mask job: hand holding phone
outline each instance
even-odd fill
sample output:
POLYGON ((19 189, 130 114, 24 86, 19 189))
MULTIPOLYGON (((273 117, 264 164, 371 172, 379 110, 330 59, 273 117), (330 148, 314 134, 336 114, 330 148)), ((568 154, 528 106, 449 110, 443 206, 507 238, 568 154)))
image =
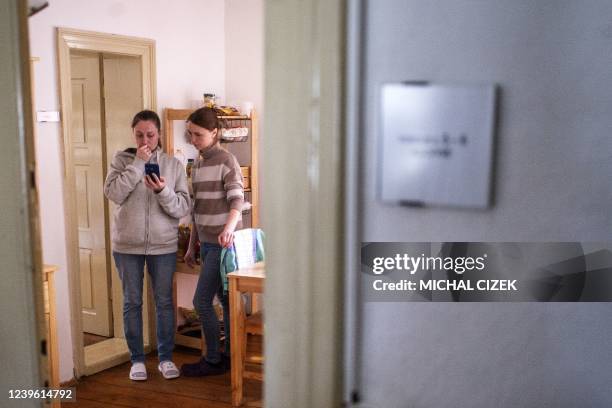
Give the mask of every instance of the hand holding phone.
POLYGON ((159 165, 155 163, 145 163, 145 175, 150 176, 154 174, 156 175, 159 180, 161 177, 160 172, 159 165))
POLYGON ((165 186, 165 180, 160 174, 159 164, 149 163, 145 163, 145 175, 144 182, 145 186, 151 189, 156 193, 159 193, 165 186))

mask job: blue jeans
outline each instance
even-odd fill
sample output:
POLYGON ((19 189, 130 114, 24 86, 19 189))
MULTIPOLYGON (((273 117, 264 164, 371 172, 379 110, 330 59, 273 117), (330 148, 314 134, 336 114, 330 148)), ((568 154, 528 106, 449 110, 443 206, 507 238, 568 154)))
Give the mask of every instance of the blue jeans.
POLYGON ((220 346, 220 332, 218 320, 213 305, 214 296, 217 295, 221 303, 223 310, 223 317, 225 329, 225 353, 228 357, 230 352, 229 315, 229 300, 228 296, 223 294, 223 287, 220 275, 220 257, 222 248, 219 244, 202 243, 200 248, 202 265, 193 301, 194 306, 200 318, 205 338, 207 350, 205 360, 211 363, 217 363, 221 361, 220 346))
POLYGON ((130 351, 132 363, 145 361, 143 338, 142 306, 143 292, 144 266, 146 262, 154 293, 156 312, 157 341, 159 361, 172 360, 172 353, 174 346, 175 313, 173 303, 173 277, 176 267, 176 252, 162 255, 149 255, 127 254, 113 252, 114 257, 119 276, 122 282, 123 294, 123 306, 124 328, 125 337, 130 351))

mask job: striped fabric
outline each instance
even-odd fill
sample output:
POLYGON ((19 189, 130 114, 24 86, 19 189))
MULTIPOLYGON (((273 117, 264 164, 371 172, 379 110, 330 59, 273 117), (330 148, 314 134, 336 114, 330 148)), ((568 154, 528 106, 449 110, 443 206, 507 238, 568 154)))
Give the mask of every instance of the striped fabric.
MULTIPOLYGON (((244 194, 242 176, 239 165, 234 155, 217 144, 203 151, 194 164, 192 171, 192 183, 194 198, 193 218, 197 229, 200 242, 218 243, 217 237, 222 232, 231 209, 235 209, 241 212, 244 201, 244 194)), ((236 229, 242 228, 240 221, 236 229)))

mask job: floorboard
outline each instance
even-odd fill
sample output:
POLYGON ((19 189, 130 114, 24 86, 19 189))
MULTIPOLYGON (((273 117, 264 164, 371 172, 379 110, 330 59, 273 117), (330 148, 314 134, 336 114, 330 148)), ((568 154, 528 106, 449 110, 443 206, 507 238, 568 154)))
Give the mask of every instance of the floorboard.
MULTIPOLYGON (((193 378, 181 377, 171 380, 166 380, 162 377, 157 368, 157 353, 150 353, 147 357, 146 363, 148 375, 147 381, 133 381, 128 378, 130 363, 123 364, 79 380, 76 386, 76 404, 69 403, 71 407, 95 408, 103 407, 150 408, 193 408, 197 407, 210 408, 226 408, 231 407, 231 379, 229 371, 223 375, 200 378, 193 378)), ((262 397, 262 382, 254 380, 245 380, 245 406, 252 406, 259 407, 263 406, 262 397)), ((198 361, 200 351, 178 346, 174 353, 174 360, 178 367, 184 363, 198 361)), ((261 353, 261 341, 255 341, 249 342, 249 352, 261 353)))

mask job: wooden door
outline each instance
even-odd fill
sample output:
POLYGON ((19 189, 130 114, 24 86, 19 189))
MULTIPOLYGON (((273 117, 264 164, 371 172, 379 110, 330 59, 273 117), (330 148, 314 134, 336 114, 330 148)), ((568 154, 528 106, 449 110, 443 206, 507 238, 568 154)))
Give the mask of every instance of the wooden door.
POLYGON ((106 222, 103 191, 103 170, 106 166, 105 159, 103 154, 100 67, 100 54, 75 54, 71 56, 72 114, 71 133, 74 159, 73 163, 76 183, 79 256, 83 329, 86 332, 108 337, 113 335, 111 319, 111 305, 109 287, 109 262, 106 245, 106 222))
MULTIPOLYGON (((132 135, 131 122, 135 114, 143 109, 142 75, 141 58, 115 54, 103 54, 102 61, 103 92, 105 127, 106 162, 110 164, 115 153, 130 147, 135 147, 135 142, 132 135)), ((123 312, 121 283, 113 261, 111 268, 113 304, 114 327, 115 337, 123 337, 123 312)), ((149 330, 148 317, 148 292, 143 290, 143 329, 146 334, 149 330)), ((106 199, 110 227, 112 230, 113 216, 116 209, 116 204, 106 199)), ((144 288, 148 287, 148 276, 145 272, 144 288)), ((105 177, 109 167, 105 166, 105 177)), ((147 336, 145 335, 145 343, 147 343, 147 336)), ((107 244, 110 246, 110 239, 107 244)))

